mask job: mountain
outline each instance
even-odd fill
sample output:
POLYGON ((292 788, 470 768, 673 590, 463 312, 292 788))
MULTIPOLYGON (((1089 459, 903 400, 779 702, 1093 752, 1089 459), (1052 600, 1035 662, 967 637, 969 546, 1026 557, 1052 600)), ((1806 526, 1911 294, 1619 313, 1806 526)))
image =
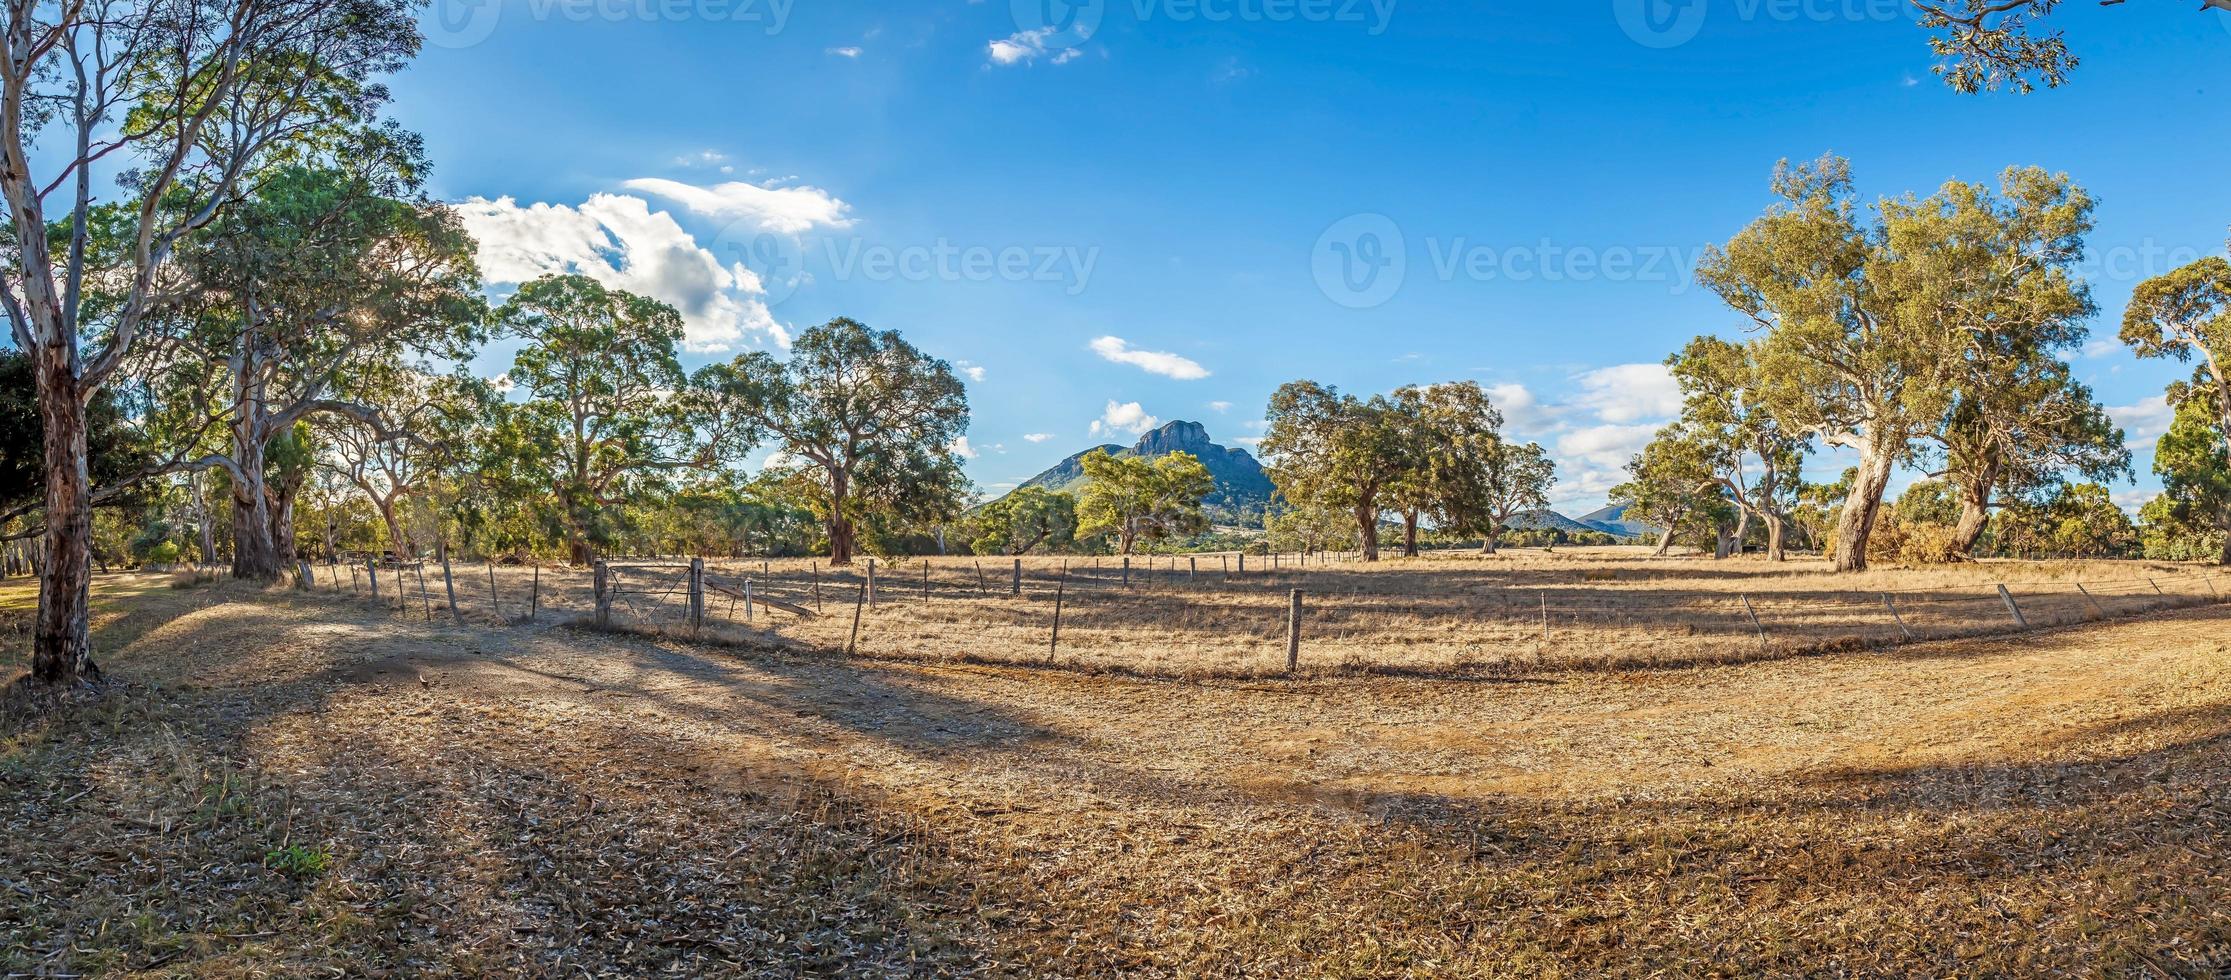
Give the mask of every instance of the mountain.
POLYGON ((1620 536, 1637 538, 1660 534, 1662 529, 1638 520, 1628 520, 1626 516, 1629 504, 1615 503, 1580 518, 1580 522, 1594 529, 1620 536))
POLYGON ((1568 533, 1601 532, 1602 528, 1576 521, 1552 510, 1545 509, 1523 513, 1513 516, 1506 526, 1513 530, 1561 530, 1568 533))
POLYGON ((1077 492, 1086 481, 1080 460, 1099 448, 1113 455, 1152 459, 1181 451, 1195 455, 1215 479, 1216 490, 1203 501, 1216 519, 1256 523, 1275 490, 1259 462, 1244 449, 1222 447, 1211 442, 1204 426, 1198 422, 1174 421, 1145 434, 1133 447, 1108 444, 1079 452, 1022 484, 1060 492, 1077 492))

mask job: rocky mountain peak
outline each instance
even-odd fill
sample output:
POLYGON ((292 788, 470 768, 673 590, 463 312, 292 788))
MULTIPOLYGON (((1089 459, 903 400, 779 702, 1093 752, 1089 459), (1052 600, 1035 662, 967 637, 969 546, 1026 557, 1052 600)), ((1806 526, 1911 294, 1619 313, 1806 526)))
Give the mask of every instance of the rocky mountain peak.
POLYGON ((1143 436, 1133 449, 1134 454, 1143 458, 1154 458, 1174 452, 1187 452, 1199 456, 1213 447, 1205 426, 1198 422, 1172 421, 1143 436))

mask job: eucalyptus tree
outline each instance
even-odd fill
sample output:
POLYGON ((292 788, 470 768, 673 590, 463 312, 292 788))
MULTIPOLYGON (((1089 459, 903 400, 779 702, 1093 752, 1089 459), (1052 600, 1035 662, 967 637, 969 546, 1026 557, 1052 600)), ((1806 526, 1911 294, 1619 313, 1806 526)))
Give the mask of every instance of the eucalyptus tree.
POLYGON ((1024 486, 982 507, 975 516, 976 534, 970 548, 979 555, 1024 555, 1041 546, 1065 547, 1073 540, 1078 528, 1078 507, 1076 497, 1036 486, 1024 486))
POLYGON ((1740 512, 1735 537, 1735 549, 1740 553, 1750 520, 1756 519, 1766 528, 1768 558, 1776 562, 1786 559, 1786 530, 1802 484, 1801 471, 1808 444, 1787 430, 1769 406, 1766 379, 1762 374, 1753 347, 1705 336, 1696 338, 1666 363, 1685 396, 1681 419, 1658 436, 1691 442, 1704 465, 1699 475, 1721 490, 1740 512))
MULTIPOLYGON (((2082 256, 2082 237, 2090 226, 2090 200, 2064 178, 2032 170, 2009 170, 1998 192, 1954 181, 1927 198, 1901 197, 1861 209, 1846 162, 1831 156, 1808 166, 1778 166, 1773 186, 1781 201, 1702 262, 1699 277, 1761 332, 1754 349, 1767 407, 1788 434, 1851 450, 1860 458, 1856 480, 1839 516, 1832 547, 1839 572, 1866 568, 1867 546, 1889 480, 1898 465, 1920 459, 1928 441, 1941 440, 1963 392, 1979 393, 2015 367, 2049 364, 2069 324, 2087 314, 2090 300, 2070 270, 2082 256)), ((1978 407, 2004 416, 2004 407, 1971 398, 1978 407)))
MULTIPOLYGON (((1922 27, 1931 32, 1930 45, 1940 60, 1935 70, 1955 91, 1970 93, 2006 90, 2029 94, 2038 85, 2059 87, 2079 64, 2079 58, 2069 49, 2062 31, 2040 29, 2039 22, 2053 13, 2063 0, 1912 0, 1922 27)), ((2198 11, 2231 11, 2231 0, 2199 0, 2198 11)), ((2102 5, 2121 5, 2125 0, 2102 0, 2102 5)))
POLYGON ((683 370, 678 355, 685 328, 678 310, 657 300, 606 287, 583 275, 552 275, 525 283, 495 314, 502 332, 524 342, 507 377, 526 397, 496 405, 489 426, 487 467, 516 489, 532 488, 542 513, 559 531, 573 563, 590 563, 598 547, 612 542, 628 505, 671 486, 669 478, 680 471, 716 469, 737 461, 756 441, 740 412, 728 411, 707 379, 719 373, 711 368, 694 378, 683 370))
POLYGON ((1665 556, 1682 536, 1706 530, 1717 536, 1736 510, 1714 476, 1712 456, 1695 441, 1662 434, 1627 464, 1630 480, 1610 490, 1610 499, 1628 501, 1627 519, 1639 519, 1662 530, 1656 555, 1665 556))
POLYGON ((0 200, 7 209, 9 265, 0 297, 18 347, 32 357, 41 408, 47 530, 31 675, 42 684, 75 684, 97 679, 88 626, 92 484, 87 445, 87 409, 133 355, 149 315, 165 302, 162 270, 182 245, 216 220, 274 148, 302 145, 375 112, 388 95, 373 79, 404 64, 420 44, 411 0, 92 0, 80 3, 16 3, 7 8, 0 76, 0 200), (105 206, 95 188, 94 171, 108 162, 126 162, 124 212, 117 248, 94 248, 95 212, 105 206))
POLYGON ((1555 465, 1545 448, 1535 443, 1521 443, 1498 438, 1457 463, 1460 476, 1452 484, 1452 492, 1441 500, 1438 516, 1448 530, 1458 534, 1480 533, 1482 554, 1496 554, 1499 536, 1520 515, 1548 509, 1549 493, 1556 483, 1555 465))
POLYGON ((1956 487, 1962 507, 1950 543, 1956 554, 1972 556, 1988 525, 1993 510, 2006 500, 2041 499, 2058 491, 2071 471, 2097 481, 2128 475, 2131 456, 2121 432, 2087 387, 2073 380, 2066 364, 2032 359, 2002 372, 1985 372, 1982 384, 1965 385, 1941 436, 1945 452, 1944 476, 1956 487))
POLYGON ((880 523, 921 525, 959 517, 966 482, 954 444, 966 434, 969 418, 965 388, 948 363, 921 352, 894 331, 874 331, 851 319, 839 318, 799 334, 787 363, 766 352, 753 352, 705 370, 705 382, 740 426, 773 436, 784 462, 810 474, 813 502, 824 522, 833 565, 850 564, 857 550, 861 519, 872 516, 880 523))
MULTIPOLYGON (((1511 450, 1502 437, 1503 416, 1476 381, 1399 388, 1390 399, 1388 420, 1397 430, 1396 446, 1407 455, 1400 472, 1387 486, 1388 502, 1402 515, 1404 555, 1415 558, 1420 517, 1429 517, 1445 531, 1460 534, 1476 531, 1486 534, 1491 551, 1495 529, 1510 515, 1496 511, 1514 487, 1498 478, 1510 475, 1511 450)), ((1515 502, 1522 506, 1547 506, 1524 498, 1515 502)))
POLYGON ((2231 566, 2231 372, 2231 280, 2231 260, 2212 255, 2138 285, 2127 309, 2120 337, 2141 359, 2171 359, 2194 366, 2190 380, 2171 384, 2166 398, 2174 413, 2171 427, 2156 446, 2154 469, 2164 480, 2164 496, 2147 510, 2160 516, 2157 524, 2184 528, 2207 527, 2225 533, 2221 560, 2231 566))
POLYGON ((1138 544, 1198 533, 1209 526, 1201 501, 1215 490, 1215 480, 1206 467, 1190 452, 1172 452, 1150 460, 1128 455, 1116 456, 1099 447, 1079 460, 1088 481, 1076 506, 1078 535, 1114 534, 1120 554, 1131 555, 1138 544))
POLYGON ((363 403, 385 421, 385 426, 344 422, 324 432, 319 468, 361 493, 385 529, 389 546, 402 555, 418 552, 401 511, 407 499, 427 496, 441 479, 471 460, 499 398, 490 385, 462 374, 436 375, 400 363, 365 380, 360 392, 363 403))
POLYGON ((1337 510, 1350 514, 1357 529, 1363 560, 1372 563, 1379 559, 1379 520, 1388 490, 1408 472, 1412 455, 1403 438, 1407 429, 1396 407, 1381 395, 1364 401, 1309 380, 1283 384, 1272 396, 1267 410, 1268 428, 1260 449, 1274 461, 1267 470, 1280 495, 1295 506, 1337 510))
POLYGON ((487 315, 473 258, 475 245, 452 211, 422 196, 419 179, 424 168, 415 137, 389 129, 350 132, 330 153, 260 173, 254 192, 222 214, 177 259, 184 285, 192 291, 164 313, 173 385, 226 393, 213 407, 229 438, 225 446, 192 464, 225 470, 232 490, 233 572, 242 578, 274 579, 292 565, 292 529, 285 487, 273 485, 271 452, 303 423, 318 417, 371 428, 385 441, 405 437, 367 396, 399 362, 421 358, 463 360, 483 338, 487 315))

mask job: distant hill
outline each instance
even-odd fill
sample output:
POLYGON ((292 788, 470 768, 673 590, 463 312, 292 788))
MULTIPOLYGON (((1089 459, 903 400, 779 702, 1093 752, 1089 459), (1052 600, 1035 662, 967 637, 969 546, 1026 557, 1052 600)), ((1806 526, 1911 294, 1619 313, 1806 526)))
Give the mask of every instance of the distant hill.
POLYGON ((1511 519, 1507 526, 1513 530, 1560 530, 1568 533, 1603 532, 1603 528, 1576 521, 1552 510, 1545 509, 1518 514, 1511 519))
POLYGON ((1624 537, 1638 538, 1657 535, 1663 530, 1640 520, 1627 520, 1626 513, 1630 505, 1621 503, 1616 503, 1579 518, 1579 522, 1592 528, 1624 537))
POLYGON ((1059 492, 1077 493, 1087 481, 1080 461, 1096 449, 1104 449, 1112 455, 1152 459, 1182 451, 1196 456, 1215 479, 1216 490, 1203 501, 1207 509, 1218 521, 1259 524, 1262 511, 1272 499, 1274 488, 1259 462, 1247 450, 1213 444, 1202 423, 1175 420, 1147 433, 1132 447, 1109 444, 1078 452, 1021 485, 1059 492))

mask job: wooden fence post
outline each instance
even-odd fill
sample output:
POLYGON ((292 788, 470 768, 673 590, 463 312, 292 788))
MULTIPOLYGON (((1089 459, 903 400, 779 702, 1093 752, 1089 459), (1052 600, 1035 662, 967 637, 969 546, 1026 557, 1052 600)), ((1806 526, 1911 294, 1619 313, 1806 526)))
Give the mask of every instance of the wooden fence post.
POLYGON ((431 621, 430 593, 427 587, 424 574, 424 563, 421 558, 414 570, 421 592, 423 612, 427 621, 431 621))
POLYGON ((380 598, 376 559, 367 556, 366 561, 366 568, 369 579, 371 596, 377 602, 380 598))
POLYGON ((1237 569, 1238 573, 1244 576, 1246 572, 1246 554, 1242 552, 1237 555, 1237 569))
POLYGON ((491 608, 494 615, 500 620, 502 619, 500 607, 500 598, 494 573, 492 555, 487 564, 486 570, 491 594, 491 608))
POLYGON ((461 622, 461 614, 457 607, 457 603, 453 577, 445 540, 439 544, 439 555, 442 566, 443 579, 445 586, 446 600, 454 622, 461 622))
POLYGON ((1287 623, 1287 672, 1291 674, 1297 670, 1301 641, 1303 606, 1303 589, 1290 590, 1287 623))
POLYGON ((1188 584, 1197 582, 1198 574, 1198 561, 1197 556, 1189 557, 1188 584))
POLYGON ((1885 592, 1883 598, 1886 608, 1892 616, 1901 633, 1903 639, 1907 642, 1911 642, 1914 638, 1912 632, 1904 622, 1894 603, 1894 598, 1891 593, 1885 592))
POLYGON ((862 613, 868 594, 868 587, 864 582, 858 589, 855 605, 855 612, 845 652, 848 656, 855 653, 860 628, 862 613))
POLYGON ((931 600, 931 562, 925 557, 923 561, 923 601, 926 606, 931 600))
POLYGON ((1768 638, 1766 630, 1752 603, 1747 594, 1743 594, 1741 598, 1746 610, 1756 629, 1762 651, 1768 648, 1768 638))
POLYGON ((688 614, 690 627, 693 636, 701 632, 704 604, 704 560, 700 557, 693 557, 690 562, 688 573, 688 614))
POLYGON ((1121 583, 1122 587, 1128 589, 1130 584, 1131 560, 1129 556, 1124 556, 1122 560, 1121 583))
POLYGON ((2103 619, 2107 616, 2101 605, 2082 583, 2078 582, 2076 586, 2092 609, 2095 619, 2103 619))
POLYGON ((1019 598, 1022 594, 1022 560, 1018 557, 1013 560, 1010 595, 1019 598))
POLYGON ((1998 591, 2019 629, 2027 630, 2029 626, 2015 599, 2004 584, 1998 586, 1998 591))
POLYGON ((817 614, 823 612, 822 595, 821 585, 818 574, 818 560, 811 562, 809 567, 815 607, 817 614))
POLYGON ((1054 609, 1049 647, 1049 653, 1048 664, 1052 662, 1058 650, 1058 644, 1066 580, 1066 567, 1057 579, 1056 602, 1054 609))
POLYGON ((755 612, 753 608, 753 580, 746 576, 742 584, 742 591, 747 626, 755 621, 755 612))
POLYGON ((530 601, 528 615, 528 621, 533 622, 537 617, 539 605, 539 579, 540 575, 539 562, 534 564, 534 571, 530 595, 530 601))
POLYGON ((976 595, 980 598, 987 594, 987 581, 981 561, 976 561, 974 565, 977 583, 976 595))
POLYGON ((610 625, 611 599, 608 564, 599 560, 594 566, 593 576, 594 592, 594 625, 600 629, 608 629, 610 625))
POLYGON ((866 577, 864 586, 867 605, 871 608, 875 605, 876 599, 875 576, 876 562, 874 558, 868 558, 867 562, 866 577))

